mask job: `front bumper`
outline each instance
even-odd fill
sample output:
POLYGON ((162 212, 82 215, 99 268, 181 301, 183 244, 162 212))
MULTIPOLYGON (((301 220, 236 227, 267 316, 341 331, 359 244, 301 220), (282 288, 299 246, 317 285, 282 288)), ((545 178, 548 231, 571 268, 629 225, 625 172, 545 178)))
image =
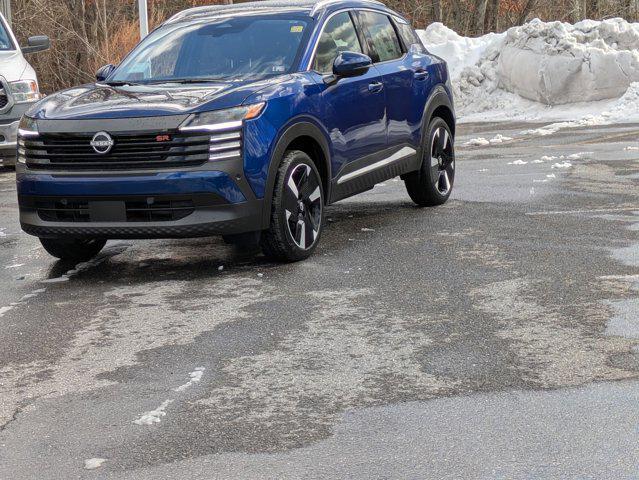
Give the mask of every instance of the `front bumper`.
POLYGON ((30 173, 22 163, 17 165, 17 185, 21 227, 27 233, 38 237, 59 238, 92 238, 121 239, 178 238, 236 234, 260 230, 262 226, 262 200, 255 198, 245 180, 240 181, 223 171, 198 170, 183 172, 167 172, 131 174, 69 175, 30 173), (186 201, 189 206, 188 215, 175 217, 171 201, 184 207, 186 201))

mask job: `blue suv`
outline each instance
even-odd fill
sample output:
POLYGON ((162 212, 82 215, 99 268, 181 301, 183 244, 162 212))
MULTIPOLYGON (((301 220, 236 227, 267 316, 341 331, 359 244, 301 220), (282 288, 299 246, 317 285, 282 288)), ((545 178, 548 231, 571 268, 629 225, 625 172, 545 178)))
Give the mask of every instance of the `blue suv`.
POLYGON ((446 62, 428 53, 405 17, 372 0, 303 1, 258 2, 194 8, 175 15, 145 38, 118 66, 108 65, 98 70, 97 83, 64 90, 37 103, 23 118, 19 127, 17 178, 21 225, 25 232, 37 236, 48 253, 61 259, 86 260, 96 255, 110 238, 170 238, 221 235, 231 244, 259 243, 267 256, 284 261, 298 261, 311 255, 322 234, 326 205, 367 190, 392 177, 401 176, 413 201, 420 206, 442 205, 451 195, 455 170, 454 146, 455 118, 446 62))

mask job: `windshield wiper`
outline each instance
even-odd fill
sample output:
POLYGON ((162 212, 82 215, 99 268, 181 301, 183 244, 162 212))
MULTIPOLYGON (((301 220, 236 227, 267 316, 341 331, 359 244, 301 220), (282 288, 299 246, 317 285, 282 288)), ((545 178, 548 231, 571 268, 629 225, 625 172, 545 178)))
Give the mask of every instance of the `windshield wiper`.
POLYGON ((192 84, 211 83, 218 82, 224 80, 220 78, 184 78, 180 79, 167 79, 151 81, 144 83, 153 84, 171 83, 186 84, 192 84))
POLYGON ((130 86, 139 85, 139 83, 132 82, 128 81, 113 81, 109 82, 99 82, 107 85, 116 87, 119 86, 130 86))

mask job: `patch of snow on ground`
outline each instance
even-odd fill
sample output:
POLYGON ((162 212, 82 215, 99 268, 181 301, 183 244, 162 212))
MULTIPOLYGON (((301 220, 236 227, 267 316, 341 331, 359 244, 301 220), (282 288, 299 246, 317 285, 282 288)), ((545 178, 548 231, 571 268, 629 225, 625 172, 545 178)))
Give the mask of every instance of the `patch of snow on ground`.
POLYGON ((572 167, 572 165, 570 162, 564 161, 564 162, 552 164, 551 168, 556 169, 564 169, 572 167))
POLYGON ((3 267, 6 269, 11 269, 18 268, 24 266, 24 264, 14 264, 3 267))
POLYGON ((465 146, 486 146, 490 144, 490 141, 485 138, 481 137, 477 138, 472 139, 465 143, 465 146))
POLYGON ((204 372, 205 368, 203 367, 197 367, 194 371, 189 374, 190 380, 186 383, 174 389, 177 393, 185 390, 190 387, 194 384, 200 382, 204 372))
POLYGON ((520 159, 512 162, 509 162, 508 165, 525 165, 529 163, 520 159))
POLYGON ((490 144, 500 144, 509 141, 513 140, 513 138, 512 137, 508 137, 501 134, 497 134, 494 138, 490 140, 490 144))
POLYGON ((100 458, 93 458, 85 460, 84 464, 84 468, 88 470, 91 470, 99 468, 105 461, 106 463, 106 459, 100 458))
POLYGON ((165 400, 159 407, 154 410, 149 411, 144 413, 139 419, 134 420, 133 424, 134 423, 138 425, 152 425, 156 423, 160 423, 162 417, 166 416, 166 409, 174 400, 165 400))
POLYGON ((549 135, 563 128, 639 121, 639 85, 633 82, 639 82, 639 23, 630 23, 620 19, 610 19, 602 22, 586 21, 574 25, 558 22, 543 22, 536 20, 522 26, 514 27, 501 34, 492 33, 478 38, 463 37, 439 23, 432 24, 425 30, 417 31, 428 51, 445 59, 449 65, 458 118, 462 122, 515 120, 533 122, 557 122, 537 130, 538 135, 549 135))

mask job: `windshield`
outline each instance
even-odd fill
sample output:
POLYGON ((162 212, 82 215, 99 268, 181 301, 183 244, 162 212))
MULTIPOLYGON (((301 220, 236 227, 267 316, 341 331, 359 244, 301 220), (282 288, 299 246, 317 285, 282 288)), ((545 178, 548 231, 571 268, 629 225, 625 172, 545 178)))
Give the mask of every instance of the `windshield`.
POLYGON ((0 18, 0 50, 14 50, 15 48, 12 41, 8 31, 5 26, 4 22, 0 18))
POLYGON ((310 33, 309 23, 311 19, 307 16, 290 14, 285 16, 280 14, 218 19, 204 23, 189 24, 181 23, 165 25, 152 33, 127 57, 107 81, 115 82, 150 83, 246 79, 259 79, 291 72, 298 60, 303 39, 310 33))

